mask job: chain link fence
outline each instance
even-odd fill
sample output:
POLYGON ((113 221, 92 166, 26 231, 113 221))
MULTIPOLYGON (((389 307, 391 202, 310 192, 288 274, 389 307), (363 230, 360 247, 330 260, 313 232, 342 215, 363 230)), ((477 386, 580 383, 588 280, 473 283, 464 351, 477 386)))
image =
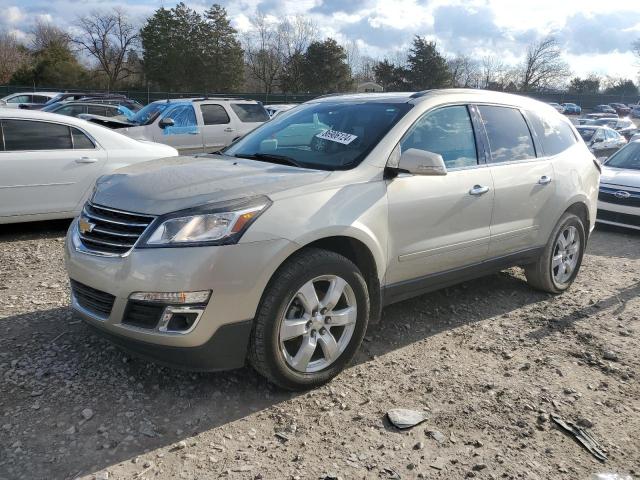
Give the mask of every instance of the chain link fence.
MULTIPOLYGON (((274 93, 270 94, 250 92, 214 94, 200 91, 192 92, 160 92, 148 90, 144 91, 138 90, 119 90, 110 92, 124 95, 145 104, 158 100, 182 98, 213 97, 238 97, 260 101, 266 104, 293 103, 301 103, 317 97, 321 94, 296 94, 274 93)), ((640 95, 577 94, 565 92, 550 93, 530 92, 518 92, 519 94, 528 96, 545 102, 568 103, 575 103, 588 111, 597 105, 613 103, 636 104, 640 101, 640 95)), ((31 87, 11 85, 1 85, 0 90, 0 98, 13 93, 23 92, 44 91, 78 92, 109 93, 105 90, 66 88, 31 87)))

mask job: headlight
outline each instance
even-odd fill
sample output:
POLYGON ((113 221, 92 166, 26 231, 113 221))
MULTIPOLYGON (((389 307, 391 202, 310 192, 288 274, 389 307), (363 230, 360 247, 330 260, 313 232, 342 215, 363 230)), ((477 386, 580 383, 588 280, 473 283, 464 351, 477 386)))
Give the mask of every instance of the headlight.
POLYGON ((208 210, 206 206, 184 212, 180 212, 158 219, 161 223, 157 225, 150 235, 145 238, 143 247, 214 245, 228 244, 237 242, 253 221, 270 205, 270 201, 264 197, 260 197, 259 201, 252 201, 239 203, 222 208, 208 210))

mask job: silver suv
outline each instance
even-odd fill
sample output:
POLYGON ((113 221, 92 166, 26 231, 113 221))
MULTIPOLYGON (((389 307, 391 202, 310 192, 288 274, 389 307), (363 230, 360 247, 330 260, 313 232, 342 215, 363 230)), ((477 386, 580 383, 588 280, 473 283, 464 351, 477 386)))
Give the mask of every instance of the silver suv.
POLYGON ((383 306, 511 266, 522 265, 531 286, 556 295, 569 288, 578 273, 588 236, 595 223, 600 167, 572 125, 550 106, 527 98, 500 93, 466 90, 442 90, 415 93, 350 95, 319 98, 280 115, 216 155, 172 158, 137 164, 101 178, 80 217, 71 224, 66 245, 66 264, 71 281, 73 309, 90 325, 122 347, 156 361, 193 370, 214 370, 241 367, 247 360, 269 380, 287 389, 303 389, 323 384, 344 369, 357 351, 369 322, 378 320, 383 306))

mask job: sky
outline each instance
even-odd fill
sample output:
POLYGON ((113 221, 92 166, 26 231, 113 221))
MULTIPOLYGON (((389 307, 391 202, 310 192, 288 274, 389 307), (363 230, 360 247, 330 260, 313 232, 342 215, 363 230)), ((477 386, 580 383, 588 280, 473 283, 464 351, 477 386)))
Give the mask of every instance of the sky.
MULTIPOLYGON (((494 55, 510 65, 521 61, 529 43, 548 35, 554 35, 563 48, 565 60, 576 75, 585 76, 591 73, 638 80, 640 63, 631 52, 631 43, 640 37, 640 0, 617 0, 610 3, 599 0, 363 0, 218 0, 227 10, 234 26, 242 33, 250 27, 250 16, 259 10, 275 19, 300 14, 312 19, 318 27, 322 37, 330 36, 343 43, 355 41, 360 54, 380 58, 395 58, 398 52, 407 52, 413 36, 417 34, 436 41, 440 49, 447 55, 462 53, 478 59, 485 55, 494 55)), ((0 29, 12 31, 19 37, 26 38, 31 25, 38 19, 49 20, 65 29, 72 29, 76 16, 95 10, 121 7, 139 24, 159 6, 173 7, 176 2, 165 0, 0 0, 0 29)), ((214 2, 198 0, 183 0, 190 7, 202 12, 214 2)))

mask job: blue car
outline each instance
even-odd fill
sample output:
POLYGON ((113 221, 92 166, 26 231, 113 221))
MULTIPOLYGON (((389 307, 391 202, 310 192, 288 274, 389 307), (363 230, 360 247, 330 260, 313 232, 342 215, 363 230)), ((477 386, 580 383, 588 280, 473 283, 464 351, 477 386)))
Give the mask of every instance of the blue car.
POLYGON ((572 103, 565 103, 561 104, 564 109, 563 112, 565 114, 571 114, 580 115, 581 113, 581 107, 576 104, 572 103))

